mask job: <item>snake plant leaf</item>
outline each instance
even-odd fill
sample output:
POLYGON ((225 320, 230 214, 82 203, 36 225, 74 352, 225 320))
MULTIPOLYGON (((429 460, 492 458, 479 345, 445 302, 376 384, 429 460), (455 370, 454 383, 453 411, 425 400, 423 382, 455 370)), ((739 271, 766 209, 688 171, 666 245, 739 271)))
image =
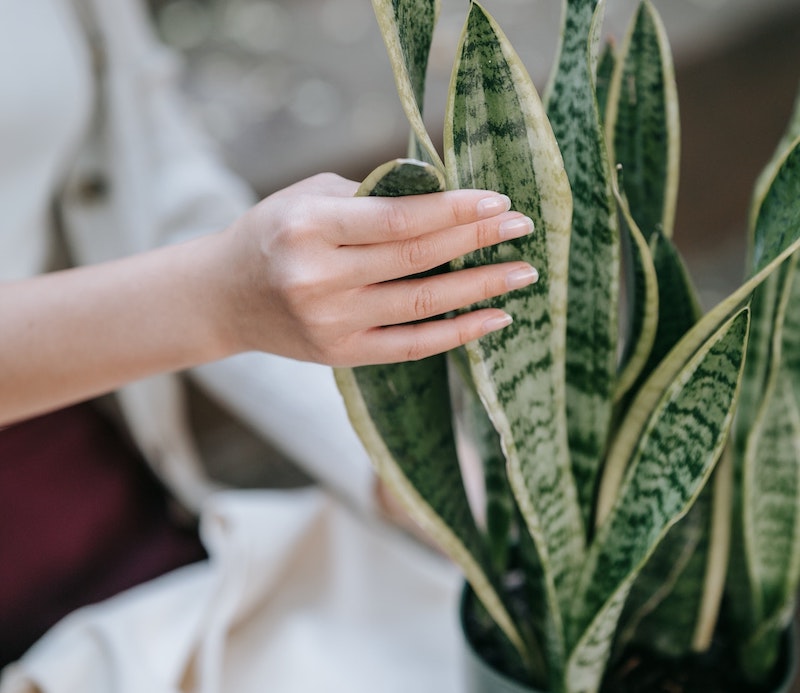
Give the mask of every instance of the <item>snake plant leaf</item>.
MULTIPOLYGON (((774 312, 783 282, 779 273, 765 282, 753 296, 752 306, 751 334, 749 343, 742 398, 738 406, 739 412, 734 428, 734 444, 739 460, 743 457, 751 422, 754 420, 761 405, 770 355, 771 331, 774 320, 774 312)), ((800 135, 800 90, 797 95, 793 112, 784 134, 777 146, 772 158, 761 173, 755 185, 750 207, 747 268, 754 273, 753 260, 755 231, 761 206, 776 174, 792 144, 800 135)))
POLYGON ((714 470, 711 482, 704 489, 685 517, 673 526, 647 563, 634 584, 623 614, 623 631, 614 645, 619 653, 630 640, 673 658, 680 658, 696 652, 705 652, 711 647, 716 630, 725 589, 732 525, 733 466, 729 446, 714 470))
POLYGON ((488 548, 494 569, 499 576, 507 572, 513 522, 516 510, 512 492, 505 471, 505 459, 500 438, 482 404, 470 371, 468 357, 463 347, 450 353, 451 363, 455 364, 456 381, 460 404, 458 408, 463 425, 462 429, 471 449, 482 466, 485 497, 485 526, 488 548))
POLYGON ((655 373, 649 385, 660 392, 654 406, 649 407, 642 426, 630 431, 632 445, 615 446, 609 454, 629 456, 626 474, 615 504, 590 548, 579 588, 569 641, 575 644, 570 654, 566 675, 568 691, 598 691, 622 605, 643 566, 672 526, 687 513, 701 491, 722 451, 731 422, 743 364, 750 311, 745 307, 737 312, 703 342, 668 381, 662 383, 655 373))
POLYGON ((443 163, 425 127, 422 116, 427 68, 433 34, 440 10, 440 0, 371 0, 393 70, 396 86, 404 111, 412 129, 412 135, 409 155, 432 164, 443 171, 443 163))
POLYGON ((752 245, 752 235, 760 206, 769 188, 772 179, 785 154, 791 147, 793 142, 800 137, 800 89, 796 96, 794 107, 785 131, 775 150, 772 158, 760 175, 754 187, 753 197, 750 208, 750 222, 749 227, 751 234, 748 245, 752 245))
POLYGON ((650 248, 644 236, 632 216, 626 201, 615 187, 615 193, 620 214, 622 231, 622 247, 626 255, 626 260, 623 265, 626 276, 628 320, 614 396, 615 403, 621 401, 638 379, 650 355, 658 326, 659 308, 659 292, 658 279, 650 248))
POLYGON ((450 88, 445 126, 445 155, 449 187, 489 188, 509 195, 515 208, 531 217, 535 228, 529 236, 466 256, 456 263, 456 267, 523 259, 539 269, 539 283, 492 301, 515 317, 501 335, 497 332, 467 346, 475 382, 489 414, 502 439, 512 488, 541 558, 546 585, 547 609, 552 619, 550 651, 557 667, 564 634, 560 616, 573 597, 574 579, 584 554, 584 528, 568 454, 565 409, 564 378, 567 272, 571 206, 570 189, 556 141, 529 76, 495 21, 476 3, 472 4, 461 38, 450 88))
POLYGON ((777 646, 792 621, 800 571, 797 558, 800 546, 800 470, 797 461, 800 456, 800 410, 789 381, 782 378, 776 382, 763 410, 763 415, 757 424, 745 462, 745 535, 755 607, 754 620, 757 636, 743 647, 741 653, 745 672, 755 681, 763 680, 774 668, 774 655, 781 649, 777 646), (767 640, 773 644, 770 648, 762 647, 767 640))
POLYGON ((753 680, 762 680, 772 669, 776 648, 764 648, 765 643, 777 644, 791 621, 800 575, 800 467, 800 404, 795 388, 800 375, 796 354, 800 349, 800 316, 796 308, 800 287, 796 272, 797 256, 788 263, 786 279, 775 315, 771 346, 770 372, 761 409, 753 424, 743 459, 741 500, 744 550, 750 590, 751 628, 758 636, 741 651, 746 670, 753 680), (783 352, 790 356, 783 361, 783 352))
POLYGON ((621 50, 609 92, 606 125, 611 162, 622 166, 622 185, 634 218, 646 237, 658 228, 667 238, 672 236, 677 195, 680 139, 677 93, 673 64, 666 33, 660 18, 650 0, 643 0, 630 26, 621 50))
POLYGON ((604 134, 595 93, 595 54, 605 9, 605 0, 564 0, 560 51, 548 93, 547 113, 563 158, 573 197, 572 227, 570 241, 566 345, 566 400, 569 446, 573 471, 586 526, 591 520, 599 465, 606 447, 611 418, 617 359, 619 274, 619 231, 604 134))
MULTIPOLYGON (((620 622, 620 633, 615 644, 615 651, 622 651, 630 643, 636 643, 672 658, 684 657, 692 652, 694 643, 687 635, 696 631, 704 599, 711 552, 713 507, 715 491, 719 484, 708 483, 685 517, 672 527, 647 562, 633 585, 620 622)), ((719 467, 713 472, 716 477, 719 467)))
MULTIPOLYGON (((440 355, 414 362, 335 370, 336 381, 343 396, 351 422, 369 454, 378 473, 406 507, 409 513, 460 567, 487 609, 506 635, 519 650, 524 651, 524 645, 488 574, 483 538, 474 520, 462 480, 451 418, 451 408, 446 356, 440 355)), ((357 194, 396 196, 440 191, 445 187, 441 173, 431 165, 410 160, 398 160, 383 165, 365 179, 357 194)))
POLYGON ((752 247, 752 272, 757 274, 778 256, 794 236, 800 221, 800 138, 796 138, 779 162, 771 183, 759 207, 752 247))
POLYGON ((711 499, 713 486, 709 484, 703 490, 687 515, 673 526, 648 560, 632 587, 621 620, 621 632, 615 647, 621 650, 631 642, 641 644, 674 659, 690 653, 690 640, 686 634, 693 632, 702 594, 710 532, 711 499))
MULTIPOLYGON (((736 290, 701 318, 661 362, 637 394, 637 398, 628 410, 625 421, 614 443, 614 447, 635 445, 635 439, 629 432, 639 430, 644 424, 643 417, 651 410, 660 393, 657 383, 665 383, 676 374, 682 365, 719 326, 744 304, 752 301, 754 292, 763 285, 800 246, 800 138, 781 161, 768 192, 764 199, 754 237, 756 265, 754 274, 736 290)), ((614 498, 625 471, 625 466, 630 454, 608 456, 600 487, 599 500, 614 498)), ((604 509, 598 504, 598 517, 604 517, 608 510, 608 505, 604 509)))
MULTIPOLYGON (((762 284, 753 296, 751 330, 742 397, 738 407, 739 412, 734 427, 734 444, 738 461, 743 457, 751 422, 755 419, 762 403, 771 353, 772 331, 776 307, 785 282, 785 273, 778 272, 762 284)), ((788 154, 800 139, 800 94, 798 94, 795 111, 785 134, 777 148, 773 157, 759 176, 751 203, 750 230, 748 241, 748 270, 752 273, 756 272, 755 261, 755 243, 756 231, 759 223, 759 214, 775 177, 783 165, 788 154)), ((776 223, 782 223, 779 216, 776 223)))
POLYGON ((669 238, 657 229, 650 236, 649 247, 656 278, 658 294, 656 328, 645 362, 632 359, 623 375, 628 377, 636 373, 636 382, 632 384, 626 378, 618 389, 618 396, 624 392, 623 386, 631 386, 629 391, 633 394, 682 336, 695 324, 702 314, 702 310, 698 296, 684 262, 678 250, 669 238), (635 372, 632 365, 638 366, 635 372))
POLYGON ((612 40, 608 40, 605 45, 600 55, 596 72, 595 81, 595 89, 599 113, 601 121, 605 122, 605 118, 611 81, 616 65, 617 58, 616 54, 615 45, 612 40))

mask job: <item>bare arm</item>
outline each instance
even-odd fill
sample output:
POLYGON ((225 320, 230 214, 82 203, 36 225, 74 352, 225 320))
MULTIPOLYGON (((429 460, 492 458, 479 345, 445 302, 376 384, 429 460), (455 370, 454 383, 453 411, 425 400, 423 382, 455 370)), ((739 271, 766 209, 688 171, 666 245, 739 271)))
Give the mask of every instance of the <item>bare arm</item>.
POLYGON ((334 365, 354 365, 415 359, 450 349, 508 324, 509 318, 500 310, 483 309, 445 320, 416 323, 535 281, 535 272, 523 262, 484 267, 423 279, 403 279, 476 249, 527 233, 531 227, 523 216, 507 210, 507 199, 482 191, 460 191, 400 199, 353 198, 357 184, 328 174, 309 179, 267 198, 223 232, 105 264, 69 270, 0 286, 0 425, 111 390, 127 382, 159 372, 181 369, 244 351, 259 350, 334 365))

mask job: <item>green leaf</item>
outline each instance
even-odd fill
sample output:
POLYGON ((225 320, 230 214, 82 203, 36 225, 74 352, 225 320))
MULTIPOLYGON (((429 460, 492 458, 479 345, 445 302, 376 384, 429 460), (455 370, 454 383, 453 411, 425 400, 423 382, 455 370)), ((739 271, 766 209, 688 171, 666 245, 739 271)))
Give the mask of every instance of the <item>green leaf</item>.
MULTIPOLYGON (((769 279, 755 293, 752 304, 751 336, 749 344, 742 397, 739 407, 739 413, 734 428, 734 441, 738 460, 743 454, 750 423, 756 416, 762 400, 770 354, 771 332, 777 301, 783 282, 779 275, 769 279)), ((793 113, 783 136, 776 148, 775 153, 760 175, 755 186, 750 208, 747 267, 749 272, 754 272, 755 235, 761 208, 778 171, 783 164, 786 157, 800 137, 800 92, 798 92, 793 113)))
POLYGON ((749 312, 745 308, 738 311, 695 350, 668 379, 662 379, 658 370, 646 386, 659 393, 652 406, 640 408, 646 410, 641 422, 627 427, 627 436, 611 449, 610 457, 625 457, 627 471, 615 504, 590 549, 578 592, 570 642, 575 643, 567 670, 567 691, 595 691, 599 686, 622 605, 643 566, 672 526, 687 512, 703 488, 724 446, 732 417, 746 346, 749 312))
MULTIPOLYGON (((446 356, 440 355, 414 362, 335 370, 336 380, 345 402, 351 422, 371 457, 378 473, 405 506, 410 514, 460 567, 487 609, 509 639, 523 653, 523 643, 489 575, 482 535, 474 521, 462 480, 452 424, 446 356)), ((368 176, 357 194, 370 196, 378 191, 389 196, 439 191, 444 187, 441 174, 434 166, 409 160, 398 160, 384 165, 368 176)))
POLYGON ((619 232, 604 134, 595 93, 595 52, 605 9, 605 0, 565 0, 561 46, 547 101, 547 113, 562 154, 573 196, 573 213, 570 243, 566 349, 566 403, 570 454, 584 520, 587 526, 592 515, 597 477, 609 433, 617 360, 619 272, 619 232))
POLYGON ((622 244, 626 257, 623 267, 626 274, 626 294, 628 319, 625 325, 625 336, 614 396, 615 402, 622 401, 637 381, 647 362, 653 346, 658 325, 659 309, 659 293, 658 280, 650 249, 644 237, 630 213, 627 203, 615 188, 622 227, 622 244))
POLYGON ((424 125, 422 114, 428 61, 433 34, 440 8, 440 0, 371 0, 390 60, 402 106, 412 128, 411 156, 428 162, 443 170, 444 166, 424 125))
POLYGON ((657 228, 667 237, 672 237, 677 195, 680 139, 677 94, 672 60, 667 37, 662 22, 650 0, 644 0, 640 5, 626 36, 612 81, 608 101, 606 124, 611 161, 622 166, 622 188, 629 202, 633 217, 647 238, 657 228))
POLYGON ((595 87, 599 113, 601 121, 605 121, 605 116, 606 112, 611 81, 616 65, 617 60, 614 43, 609 40, 605 45, 603 51, 601 52, 596 72, 595 87))
MULTIPOLYGON (((755 273, 740 287, 710 311, 691 329, 662 361, 639 392, 630 409, 615 445, 619 445, 621 440, 630 437, 629 429, 642 425, 641 419, 653 404, 653 400, 658 397, 658 390, 647 386, 651 383, 665 381, 674 376, 683 361, 695 352, 712 331, 716 330, 735 311, 753 299, 754 292, 778 270, 783 262, 800 247, 800 139, 791 151, 786 154, 773 179, 773 183, 762 207, 763 213, 757 226, 754 238, 759 251, 760 262, 755 273)), ((626 456, 609 458, 601 482, 600 497, 613 498, 625 471, 626 456)))
POLYGON ((800 348, 800 316, 795 306, 800 298, 800 282, 797 278, 797 256, 790 261, 774 320, 771 344, 770 372, 764 391, 763 403, 747 438, 742 465, 741 502, 745 561, 750 589, 750 637, 742 652, 745 670, 754 681, 763 680, 772 670, 779 650, 778 644, 793 615, 800 574, 800 425, 800 404, 795 387, 800 376, 797 359, 800 348), (764 647, 770 641, 774 647, 764 647))
POLYGON ((776 148, 772 158, 759 176, 755 186, 750 211, 750 221, 749 228, 751 232, 750 245, 752 241, 752 234, 761 204, 771 184, 772 180, 786 153, 791 149, 792 145, 800 136, 800 91, 797 92, 793 111, 786 129, 776 148))
POLYGON ((502 437, 512 488, 538 552, 545 577, 548 612, 551 618, 549 650, 551 667, 559 667, 563 645, 562 613, 572 599, 575 576, 584 554, 584 529, 568 454, 565 413, 564 377, 567 270, 571 205, 570 189, 556 141, 529 76, 494 20, 477 3, 473 3, 462 35, 450 90, 445 127, 445 157, 450 188, 473 187, 496 190, 509 195, 515 208, 533 218, 535 231, 527 237, 477 252, 454 263, 457 267, 524 259, 539 269, 539 283, 491 301, 515 317, 512 325, 467 346, 474 379, 491 419, 502 437))
POLYGON ((667 657, 678 658, 688 655, 692 650, 692 639, 687 636, 695 631, 698 615, 701 608, 710 546, 713 485, 708 483, 685 517, 675 524, 660 543, 634 583, 621 618, 621 634, 615 647, 620 648, 632 641, 667 657))
MULTIPOLYGON (((655 332, 645 360, 631 359, 621 377, 622 384, 618 389, 618 397, 624 392, 623 386, 628 385, 633 394, 682 336, 695 324, 702 314, 700 303, 686 267, 677 249, 669 238, 656 229, 650 236, 650 255, 655 273, 658 293, 655 332), (637 382, 630 384, 630 378, 635 373, 637 382)), ((643 345, 637 344, 640 350, 637 355, 641 353, 643 345)))
POLYGON ((492 424, 478 394, 469 369, 468 357, 462 348, 451 353, 451 357, 459 366, 455 371, 462 377, 457 381, 463 385, 458 390, 461 399, 460 411, 464 434, 482 467, 485 496, 485 520, 488 548, 493 565, 498 575, 505 574, 509 566, 508 562, 512 528, 516 507, 505 470, 505 459, 499 435, 492 424))
POLYGON ((794 236, 800 223, 800 138, 797 138, 776 165, 774 174, 767 192, 758 208, 758 214, 752 242, 752 273, 756 274, 773 261, 782 251, 794 236))

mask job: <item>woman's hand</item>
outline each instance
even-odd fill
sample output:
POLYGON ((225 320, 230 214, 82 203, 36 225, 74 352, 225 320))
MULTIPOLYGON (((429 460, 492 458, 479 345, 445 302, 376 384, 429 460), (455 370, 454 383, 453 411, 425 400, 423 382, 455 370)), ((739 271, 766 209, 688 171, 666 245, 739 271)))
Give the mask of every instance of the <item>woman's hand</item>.
POLYGON ((223 316, 233 351, 257 349, 341 367, 418 359, 453 348, 509 324, 512 318, 498 309, 482 309, 445 319, 421 322, 537 281, 536 270, 523 262, 514 262, 419 278, 407 277, 433 269, 471 251, 529 233, 533 227, 530 219, 510 210, 508 197, 475 189, 398 198, 354 197, 358 184, 329 173, 302 181, 267 198, 240 219, 225 235, 229 255, 218 256, 229 286, 227 315, 223 316))
POLYGON ((0 285, 0 374, 0 425, 109 391, 131 381, 157 373, 183 369, 247 350, 262 350, 299 359, 346 366, 416 359, 447 350, 509 324, 511 318, 497 309, 484 309, 441 320, 420 322, 536 281, 536 270, 520 262, 481 267, 425 278, 405 278, 431 269, 478 248, 528 233, 531 221, 509 210, 506 197, 479 191, 462 191, 403 198, 353 197, 357 184, 332 175, 321 175, 297 184, 263 200, 226 231, 114 261, 0 285))

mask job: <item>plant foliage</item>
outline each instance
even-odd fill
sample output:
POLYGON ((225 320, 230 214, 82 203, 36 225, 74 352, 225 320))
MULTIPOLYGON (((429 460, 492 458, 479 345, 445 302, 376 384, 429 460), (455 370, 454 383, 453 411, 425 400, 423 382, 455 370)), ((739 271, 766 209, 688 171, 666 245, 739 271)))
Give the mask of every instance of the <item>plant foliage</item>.
POLYGON ((619 50, 599 47, 605 0, 564 0, 561 42, 544 102, 500 27, 479 3, 470 3, 451 78, 441 157, 421 118, 427 63, 439 6, 437 0, 372 0, 411 128, 410 156, 379 167, 360 187, 363 195, 403 195, 466 187, 499 190, 534 221, 534 234, 457 259, 453 269, 520 258, 538 267, 539 283, 491 301, 515 316, 514 324, 452 353, 412 363, 336 370, 350 416, 381 474, 437 543, 461 566, 477 602, 471 610, 493 622, 491 657, 496 668, 555 693, 599 692, 609 667, 632 645, 677 658, 709 648, 714 637, 738 655, 743 675, 758 683, 770 676, 794 608, 800 570, 800 295, 795 254, 800 242, 800 108, 754 192, 748 276, 736 291, 704 315, 673 237, 677 188, 679 121, 674 74, 666 33, 650 0, 641 1, 619 50), (483 464, 486 508, 476 513, 463 487, 459 426, 483 464), (726 630, 717 628, 724 596, 726 630))

